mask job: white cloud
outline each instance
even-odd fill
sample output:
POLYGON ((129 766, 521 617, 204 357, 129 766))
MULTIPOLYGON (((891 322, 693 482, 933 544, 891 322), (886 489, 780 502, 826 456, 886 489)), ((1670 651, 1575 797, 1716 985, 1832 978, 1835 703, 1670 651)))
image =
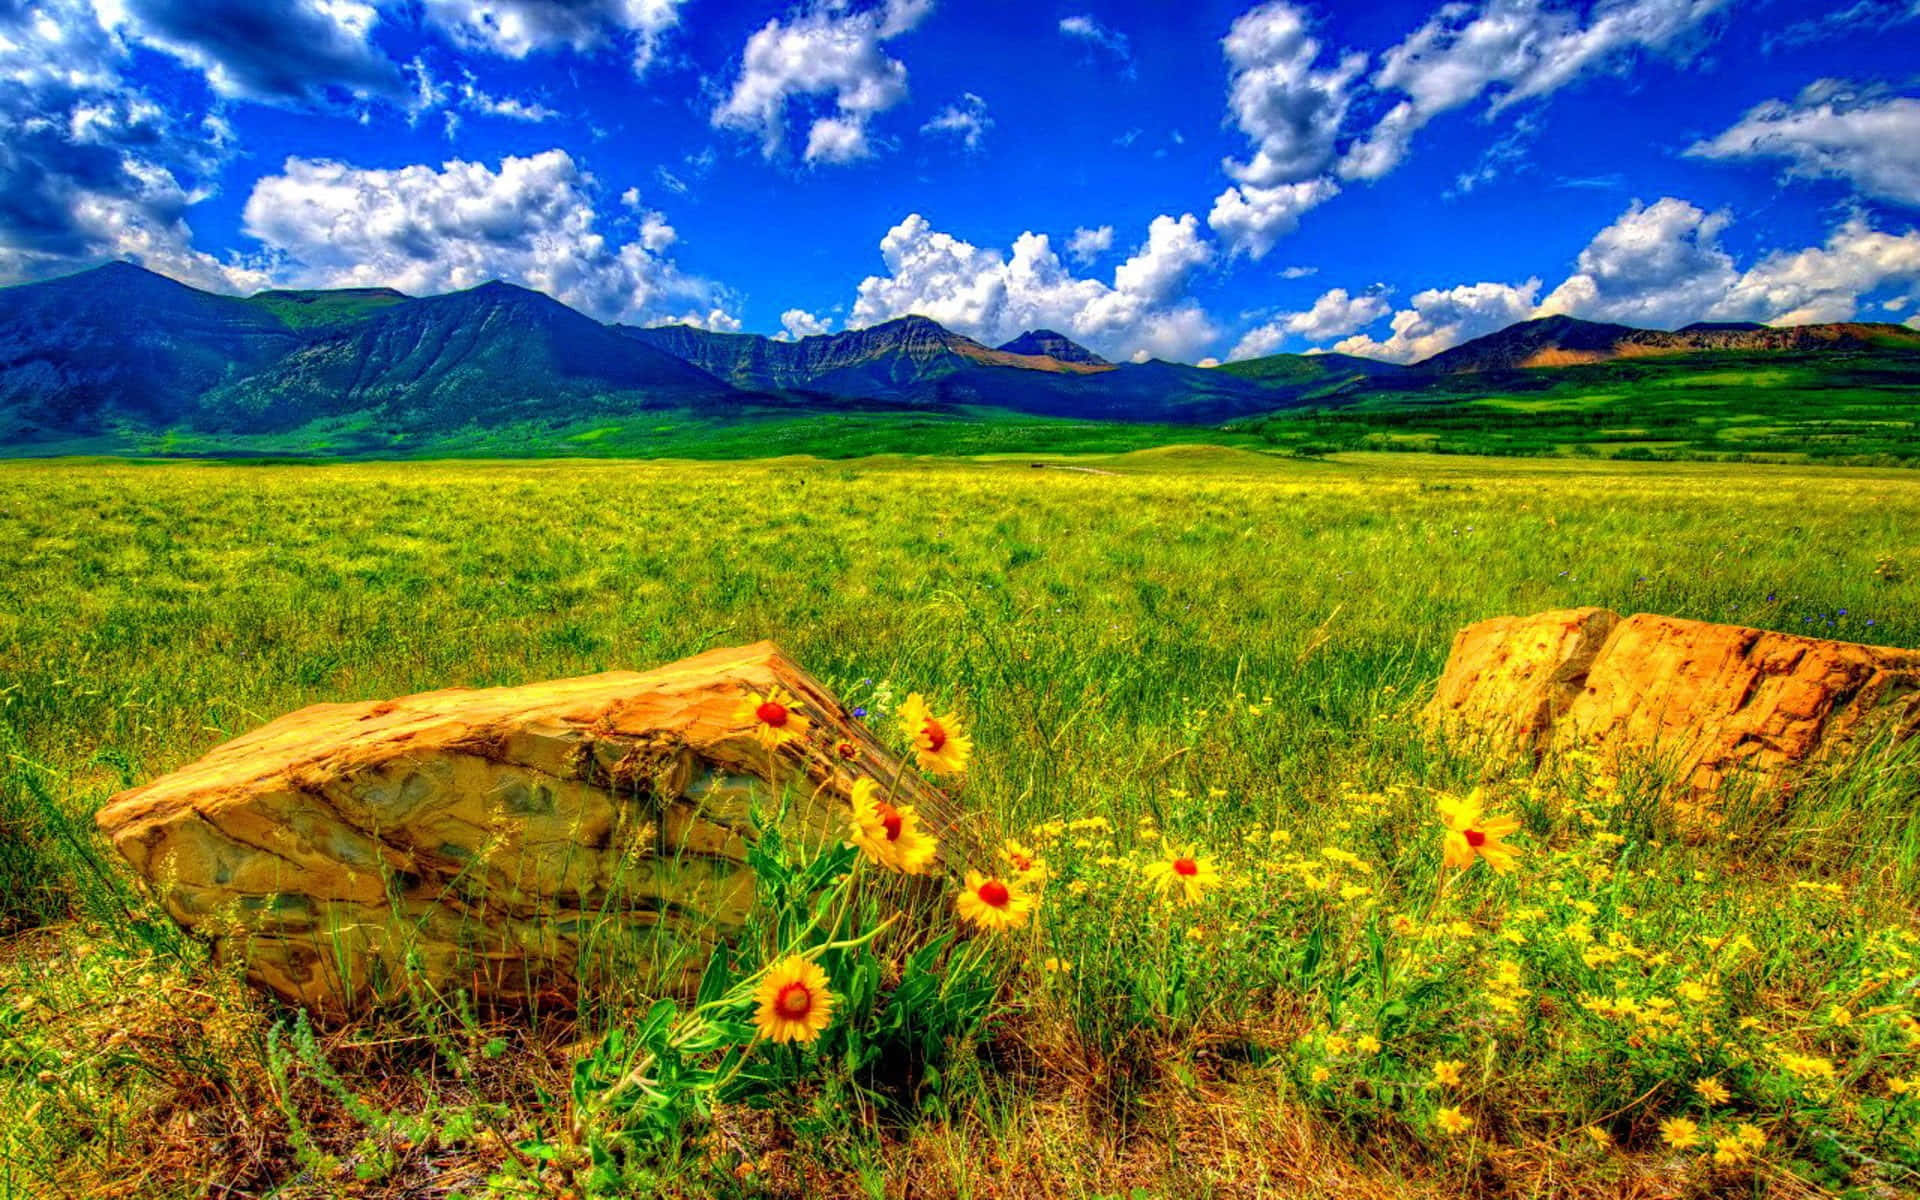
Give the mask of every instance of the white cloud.
POLYGON ((406 90, 402 70, 372 43, 372 32, 380 17, 376 8, 363 0, 100 0, 94 7, 103 23, 202 72, 216 94, 277 104, 322 106, 348 95, 399 97, 406 90))
POLYGON ((1489 114, 1520 100, 1549 94, 1594 70, 1621 61, 1637 51, 1671 49, 1686 33, 1727 3, 1723 0, 1603 0, 1583 16, 1578 10, 1550 8, 1541 0, 1484 0, 1443 5, 1423 26, 1386 52, 1369 83, 1377 92, 1400 92, 1406 97, 1389 108, 1363 140, 1346 151, 1337 169, 1344 179, 1376 180, 1397 167, 1418 131, 1438 115, 1466 105, 1493 90, 1489 114))
POLYGON ((1230 69, 1229 109, 1237 125, 1254 142, 1255 154, 1245 163, 1229 160, 1224 167, 1237 182, 1262 188, 1309 179, 1323 170, 1334 157, 1335 143, 1350 106, 1352 86, 1365 68, 1367 56, 1359 51, 1340 54, 1330 66, 1319 66, 1323 48, 1310 33, 1305 12, 1284 0, 1275 0, 1246 12, 1234 22, 1222 44, 1230 69))
POLYGON ((1315 266, 1301 265, 1290 265, 1279 272, 1280 277, 1284 279, 1295 279, 1309 277, 1317 273, 1319 268, 1315 266))
POLYGON ((988 114, 985 101, 979 95, 969 92, 963 94, 961 100, 946 107, 943 111, 920 128, 923 133, 945 134, 957 137, 968 152, 980 150, 985 133, 993 127, 994 121, 988 114))
POLYGON ((1182 294, 1193 273, 1213 256, 1193 215, 1158 217, 1151 223, 1146 243, 1115 269, 1112 284, 1072 275, 1043 233, 1023 232, 1008 253, 980 247, 934 229, 924 217, 913 213, 887 232, 880 247, 887 274, 867 277, 859 286, 849 327, 862 327, 909 314, 921 314, 990 344, 1000 344, 1031 328, 1053 328, 1113 359, 1144 355, 1186 360, 1218 335, 1205 313, 1182 294))
POLYGON ((1296 229, 1303 214, 1332 198, 1341 189, 1332 179, 1322 176, 1295 183, 1264 187, 1248 185, 1231 186, 1217 197, 1208 217, 1208 224, 1235 253, 1245 253, 1255 259, 1263 258, 1280 239, 1296 229))
POLYGON ((1076 227, 1068 242, 1068 255, 1077 264, 1084 266, 1112 248, 1114 237, 1114 226, 1104 225, 1096 228, 1076 227))
POLYGON ((1064 36, 1078 40, 1107 54, 1120 66, 1123 76, 1132 77, 1134 73, 1133 57, 1130 42, 1126 35, 1110 28, 1088 14, 1077 14, 1061 19, 1057 30, 1064 36))
POLYGON ((831 333, 832 319, 820 317, 803 309, 793 308, 782 313, 780 319, 784 334, 778 336, 779 340, 796 340, 806 337, 831 333))
POLYGON ((1230 362, 1276 353, 1291 336, 1311 343, 1347 336, 1387 316, 1392 310, 1384 290, 1378 288, 1353 295, 1343 288, 1333 288, 1323 293, 1308 310, 1284 313, 1245 334, 1228 355, 1230 362))
POLYGON ((693 311, 673 319, 670 323, 691 326, 713 332, 726 333, 738 333, 742 327, 741 321, 724 309, 716 307, 704 313, 693 311))
POLYGON ((1903 205, 1920 206, 1920 98, 1883 95, 1827 79, 1808 86, 1794 102, 1771 100, 1752 108, 1736 124, 1714 138, 1695 143, 1687 152, 1691 156, 1722 160, 1784 159, 1789 176, 1842 178, 1861 193, 1903 205))
POLYGON ((1884 288, 1899 288, 1909 297, 1920 297, 1920 230, 1910 229, 1896 235, 1874 229, 1858 214, 1837 225, 1823 245, 1794 251, 1776 250, 1764 256, 1735 282, 1706 315, 1720 320, 1752 320, 1783 325, 1853 320, 1863 297, 1884 288))
MULTIPOLYGON (((281 278, 300 287, 389 285, 417 295, 463 289, 497 277, 539 290, 602 320, 651 321, 690 301, 713 309, 717 288, 685 274, 660 252, 673 242, 672 230, 657 213, 645 216, 639 240, 616 244, 600 231, 593 199, 594 181, 565 151, 556 149, 526 157, 504 157, 497 168, 466 161, 369 170, 334 161, 288 158, 280 171, 257 182, 244 208, 244 229, 265 244, 281 278)), ((699 318, 708 328, 724 324, 724 311, 699 318)))
POLYGON ((1333 351, 1402 363, 1419 361, 1457 344, 1530 318, 1541 281, 1536 277, 1518 285, 1486 282, 1420 292, 1412 298, 1411 306, 1392 315, 1390 336, 1382 342, 1364 334, 1356 334, 1333 345, 1333 351))
POLYGON ((1600 231, 1576 258, 1575 272, 1544 299, 1539 314, 1563 313, 1587 319, 1671 329, 1697 320, 1732 288, 1738 275, 1731 256, 1720 247, 1718 239, 1732 218, 1725 212, 1708 213, 1685 201, 1667 196, 1647 206, 1636 202, 1614 222, 1600 231))
POLYGON ((463 105, 472 112, 525 123, 540 123, 557 118, 561 114, 541 103, 508 96, 495 96, 481 89, 472 73, 466 72, 459 89, 463 105))
POLYGON ((844 3, 819 0, 812 7, 786 20, 774 18, 750 37, 743 52, 741 74, 711 117, 714 126, 759 133, 766 157, 776 156, 786 142, 788 104, 812 97, 831 97, 832 110, 813 117, 803 158, 814 163, 844 163, 871 155, 867 126, 872 117, 899 104, 908 95, 906 66, 886 53, 882 43, 911 30, 932 8, 931 0, 891 0, 875 10, 848 11, 844 3))
POLYGON ((534 53, 568 47, 583 54, 613 41, 627 44, 636 74, 644 73, 654 61, 664 36, 678 23, 682 0, 423 0, 425 18, 461 45, 520 60, 534 53))

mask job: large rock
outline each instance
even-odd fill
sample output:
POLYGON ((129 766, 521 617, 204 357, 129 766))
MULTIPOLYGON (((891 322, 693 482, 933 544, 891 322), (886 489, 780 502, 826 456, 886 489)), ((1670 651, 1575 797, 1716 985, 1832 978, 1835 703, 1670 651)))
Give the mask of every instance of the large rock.
POLYGON ((1920 732, 1920 651, 1862 645, 1647 614, 1625 618, 1591 607, 1483 621, 1460 632, 1426 717, 1429 725, 1498 751, 1534 756, 1584 747, 1616 765, 1631 760, 1657 765, 1688 803, 1720 796, 1731 783, 1779 795, 1814 765, 1839 766, 1870 746, 1920 732))
MULTIPOLYGON (((318 705, 295 712, 220 747, 178 772, 111 798, 97 822, 180 923, 211 938, 221 956, 241 958, 251 980, 289 1000, 327 1012, 353 1012, 400 997, 414 983, 469 990, 484 1002, 571 995, 581 982, 615 972, 661 990, 682 987, 697 974, 715 941, 737 929, 755 895, 746 857, 750 804, 768 811, 784 796, 787 836, 816 841, 844 836, 848 789, 859 774, 894 780, 899 765, 817 684, 768 642, 700 655, 648 673, 620 672, 506 688, 437 691, 384 702, 318 705), (814 724, 806 743, 769 752, 737 718, 741 697, 779 685, 794 695, 814 724)), ((900 785, 938 833, 950 825, 941 798, 908 774, 900 785)))

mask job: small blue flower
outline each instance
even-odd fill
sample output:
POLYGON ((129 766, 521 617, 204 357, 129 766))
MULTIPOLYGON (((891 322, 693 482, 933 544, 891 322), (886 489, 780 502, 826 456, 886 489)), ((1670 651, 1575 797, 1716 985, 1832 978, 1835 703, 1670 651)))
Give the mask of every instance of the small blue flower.
POLYGON ((852 711, 852 715, 858 719, 863 719, 867 716, 868 710, 863 706, 857 706, 852 711))

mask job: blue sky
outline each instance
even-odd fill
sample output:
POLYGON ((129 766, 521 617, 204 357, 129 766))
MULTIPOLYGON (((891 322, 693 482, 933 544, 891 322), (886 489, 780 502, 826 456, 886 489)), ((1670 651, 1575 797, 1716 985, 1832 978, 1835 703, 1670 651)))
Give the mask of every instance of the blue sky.
POLYGON ((1115 357, 1221 358, 1318 347, 1410 361, 1513 321, 1550 312, 1668 327, 1696 320, 1920 320, 1920 0, 1612 0, 1598 5, 1509 0, 1364 5, 913 0, 727 4, 698 0, 0 0, 0 270, 0 282, 27 281, 122 257, 215 290, 384 284, 429 294, 500 277, 542 289, 604 320, 671 321, 797 337, 919 311, 992 343, 1045 324, 1115 357))

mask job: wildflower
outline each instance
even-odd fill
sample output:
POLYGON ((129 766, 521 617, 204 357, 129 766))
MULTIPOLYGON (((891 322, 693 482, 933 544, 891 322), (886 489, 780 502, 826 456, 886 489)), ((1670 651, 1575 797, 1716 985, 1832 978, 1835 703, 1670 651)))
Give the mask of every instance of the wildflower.
POLYGON ((1466 1115, 1457 1107, 1443 1107, 1436 1112, 1436 1124, 1447 1136, 1454 1136, 1465 1132, 1473 1126, 1472 1118, 1466 1115))
POLYGON ((1781 1056, 1781 1064, 1789 1073, 1802 1080, 1833 1080, 1836 1074, 1836 1068, 1832 1062, 1822 1057, 1786 1053, 1781 1056))
POLYGON ((1837 1027, 1847 1027, 1853 1023, 1853 1015, 1849 1009, 1840 1005, 1833 1005, 1829 1014, 1830 1023, 1837 1027))
POLYGON ((1320 1066, 1313 1069, 1311 1073, 1311 1081, 1316 1084, 1324 1083, 1330 1079, 1331 1075, 1330 1069, 1324 1066, 1320 1066))
POLYGON ((805 738, 811 723, 798 706, 798 700, 776 684, 764 694, 751 692, 741 701, 736 713, 736 721, 750 727, 755 737, 769 750, 805 738))
POLYGON ((809 1043, 815 1040, 830 1022, 836 998, 829 988, 826 974, 818 964, 796 955, 787 958, 770 968, 756 990, 757 1007, 753 1021, 760 1035, 776 1043, 800 1042, 809 1043))
POLYGON ((1706 1077, 1696 1081, 1693 1086, 1695 1093, 1708 1104, 1721 1105, 1728 1103, 1731 1098, 1730 1091, 1715 1077, 1706 1077))
POLYGON ((1920 1075, 1914 1078, 1890 1077, 1887 1082, 1887 1089, 1889 1094, 1894 1097, 1901 1097, 1920 1089, 1920 1075))
POLYGON ((1660 1126, 1662 1140, 1668 1145, 1676 1149, 1685 1149, 1696 1145, 1699 1139, 1698 1126, 1696 1122, 1684 1117, 1674 1117, 1662 1122, 1660 1126))
POLYGON ((958 774, 965 770, 972 748, 971 738, 965 735, 957 714, 951 712, 936 718, 920 693, 911 693, 897 710, 897 716, 910 737, 918 763, 923 769, 942 774, 958 774))
POLYGON ((1766 1135, 1758 1126, 1748 1123, 1742 1123, 1736 1127, 1735 1136, 1752 1151, 1757 1151, 1765 1147, 1766 1141, 1766 1135))
POLYGON ((1465 1063, 1459 1060, 1440 1060, 1433 1063, 1433 1076, 1435 1084, 1445 1086, 1459 1086, 1462 1082, 1465 1063))
POLYGON ((924 874, 937 853, 937 840, 920 830, 917 815, 912 805, 895 806, 878 795, 879 787, 872 778, 860 778, 852 788, 850 822, 852 842, 876 863, 890 870, 906 874, 924 874))
POLYGON ((1220 882, 1219 872, 1211 860, 1189 852, 1180 852, 1145 865, 1144 872, 1159 892, 1184 903, 1197 903, 1206 890, 1220 882))
POLYGON ((1463 870, 1472 866, 1476 858, 1483 858, 1497 874, 1512 871, 1517 852, 1501 840, 1521 828, 1518 820, 1511 817, 1485 818, 1481 789, 1475 789, 1466 798, 1442 797, 1436 806, 1446 831, 1443 838, 1444 862, 1448 866, 1463 870))
POLYGON ((1007 839, 1001 847, 1000 856, 1020 881, 1037 886, 1048 877, 1049 871, 1046 861, 1017 840, 1007 839))
POLYGON ((1324 1041, 1326 1052, 1332 1055, 1339 1055, 1344 1054, 1351 1048, 1348 1039, 1341 1035, 1333 1034, 1326 1037, 1324 1041))
POLYGON ((858 757, 858 748, 850 741, 843 740, 836 743, 834 752, 843 760, 850 761, 858 757))
POLYGON ((1587 1125, 1582 1131, 1589 1140, 1597 1147, 1604 1149, 1610 1147, 1613 1139, 1608 1131, 1597 1125, 1587 1125))
POLYGON ((968 870, 965 885, 957 899, 957 907, 961 916, 983 930, 993 932, 1017 928, 1025 924, 1030 917, 1033 905, 1032 899, 1020 890, 1018 881, 1010 882, 996 878, 983 876, 980 872, 968 870))
POLYGON ((1063 974, 1070 974, 1073 969, 1073 963, 1069 960, 1051 956, 1044 960, 1043 967, 1048 973, 1063 974))
POLYGON ((1720 1165, 1736 1165, 1746 1162, 1750 1157, 1750 1149, 1737 1137, 1721 1137, 1714 1142, 1713 1162, 1720 1165))
POLYGON ((1382 1049, 1382 1042, 1372 1034, 1361 1034, 1355 1040, 1355 1047, 1362 1055, 1377 1055, 1382 1049))

